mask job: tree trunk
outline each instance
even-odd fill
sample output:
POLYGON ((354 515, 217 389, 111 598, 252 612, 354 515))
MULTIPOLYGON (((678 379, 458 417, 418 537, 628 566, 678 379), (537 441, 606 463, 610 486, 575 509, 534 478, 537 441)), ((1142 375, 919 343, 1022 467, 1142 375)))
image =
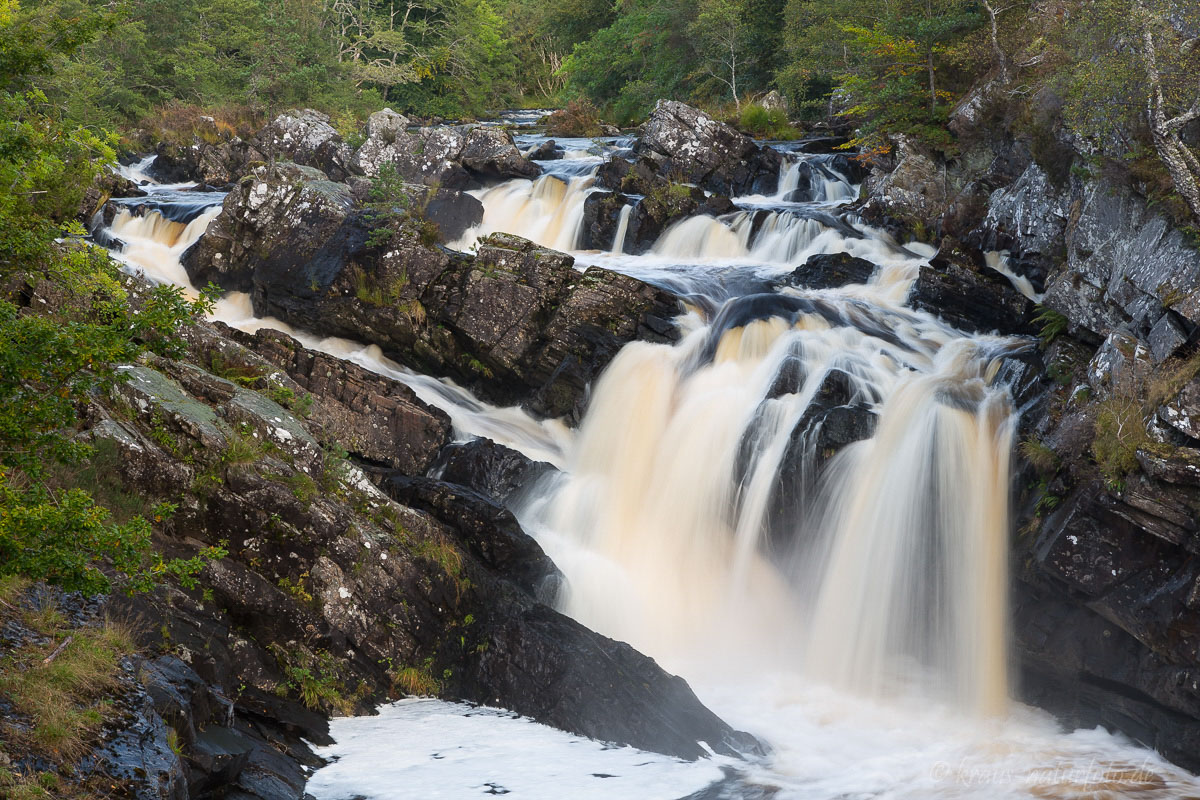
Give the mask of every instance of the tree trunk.
POLYGON ((1193 112, 1189 112, 1181 117, 1168 122, 1160 72, 1157 63, 1156 47, 1150 24, 1151 14, 1142 1, 1137 6, 1141 19, 1145 62, 1150 85, 1150 94, 1147 105, 1148 122, 1157 154, 1166 168, 1174 187, 1187 204, 1196 220, 1200 220, 1200 162, 1187 148, 1180 138, 1181 121, 1192 116, 1193 112))
POLYGON ((927 51, 927 65, 929 81, 929 87, 931 99, 930 108, 931 114, 936 113, 936 96, 935 75, 932 48, 927 51))

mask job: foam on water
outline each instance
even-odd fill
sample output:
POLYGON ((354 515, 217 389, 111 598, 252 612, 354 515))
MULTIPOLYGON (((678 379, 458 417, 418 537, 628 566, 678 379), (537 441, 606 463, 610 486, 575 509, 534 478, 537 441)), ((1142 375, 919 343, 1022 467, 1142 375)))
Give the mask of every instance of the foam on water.
POLYGON ((322 800, 350 800, 365 797, 375 800, 465 800, 498 793, 523 800, 672 800, 697 792, 722 777, 721 765, 733 762, 722 758, 689 762, 627 747, 615 748, 539 724, 504 711, 417 698, 381 707, 379 717, 333 719, 329 732, 337 744, 317 749, 318 755, 337 760, 314 775, 305 790, 322 800))

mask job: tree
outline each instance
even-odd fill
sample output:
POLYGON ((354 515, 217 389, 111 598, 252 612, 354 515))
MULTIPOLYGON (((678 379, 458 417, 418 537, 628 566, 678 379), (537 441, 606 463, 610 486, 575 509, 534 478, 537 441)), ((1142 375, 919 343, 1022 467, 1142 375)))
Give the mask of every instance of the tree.
POLYGON ((1141 33, 1148 94, 1147 118, 1155 149, 1166 168, 1176 190, 1188 205, 1194 217, 1200 222, 1200 158, 1182 141, 1181 133, 1186 125, 1200 118, 1200 60, 1190 58, 1199 48, 1195 39, 1183 41, 1179 33, 1169 22, 1164 9, 1152 10, 1146 0, 1137 0, 1135 8, 1141 33), (1159 40, 1175 45, 1185 65, 1190 65, 1190 81, 1186 73, 1172 81, 1160 67, 1159 40))
POLYGON ((696 17, 688 29, 697 41, 697 49, 704 72, 729 88, 736 107, 740 110, 740 96, 738 86, 739 74, 744 74, 751 59, 746 42, 748 31, 744 21, 746 10, 744 4, 736 0, 701 0, 696 17))
POLYGON ((56 487, 50 479, 57 466, 86 460, 91 449, 73 435, 80 408, 94 391, 104 391, 120 379, 116 365, 134 359, 146 345, 168 355, 181 348, 176 329, 207 307, 186 302, 178 289, 163 287, 152 291, 138 310, 131 308, 113 262, 105 254, 78 240, 83 228, 74 220, 85 188, 113 162, 112 138, 63 121, 38 85, 58 59, 83 45, 85 33, 101 30, 107 21, 78 3, 45 4, 26 12, 13 0, 0 0, 0 284, 6 291, 0 298, 0 575, 19 574, 52 581, 69 588, 100 592, 110 584, 99 568, 106 564, 126 586, 142 588, 164 569, 184 577, 199 569, 198 563, 164 562, 150 547, 150 525, 142 518, 118 524, 84 489, 56 487), (59 298, 53 313, 19 307, 11 293, 40 284, 59 298))
POLYGON ((1183 205, 1176 215, 1200 220, 1200 160, 1184 139, 1184 128, 1200 119, 1200 46, 1184 32, 1200 26, 1200 9, 1194 4, 1176 4, 1166 0, 1096 0, 1074 25, 1063 26, 1054 41, 1058 56, 1052 78, 1066 88, 1067 102, 1063 115, 1077 135, 1089 139, 1099 152, 1133 162, 1144 152, 1151 153, 1183 205))

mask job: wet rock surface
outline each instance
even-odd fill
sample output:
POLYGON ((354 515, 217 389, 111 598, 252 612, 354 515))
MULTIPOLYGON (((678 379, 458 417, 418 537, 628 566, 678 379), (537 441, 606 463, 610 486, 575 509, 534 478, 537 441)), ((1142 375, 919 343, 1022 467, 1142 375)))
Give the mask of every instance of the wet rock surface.
MULTIPOLYGON (((366 713, 379 701, 416 693, 498 705, 576 733, 689 758, 707 754, 700 741, 731 755, 758 746, 706 710, 682 680, 665 674, 651 659, 586 629, 548 607, 563 579, 555 566, 500 502, 552 469, 488 442, 449 444, 449 421, 402 385, 310 350, 280 333, 246 334, 205 324, 187 332, 188 362, 151 357, 124 370, 130 378, 90 407, 86 437, 114 453, 115 477, 147 498, 183 498, 175 515, 155 532, 156 544, 168 557, 186 557, 219 542, 229 554, 207 565, 195 590, 170 583, 150 594, 111 600, 113 613, 144 620, 146 659, 133 664, 123 718, 96 756, 98 770, 143 787, 146 798, 231 797, 265 800, 302 800, 306 768, 318 764, 305 742, 328 743, 326 720, 330 713, 366 713), (423 477, 430 468, 455 481, 423 477)), ((565 257, 515 242, 493 242, 486 263, 518 273, 529 290, 560 291, 579 278, 565 257)))
POLYGON ((996 331, 1012 334, 1028 334, 1036 332, 1031 322, 1035 315, 1034 304, 1020 293, 1006 280, 992 271, 982 269, 973 263, 952 245, 944 245, 942 251, 930 261, 929 265, 920 267, 920 272, 910 291, 908 302, 913 307, 928 311, 961 330, 983 332, 996 331))
POLYGON ((697 184, 711 191, 731 196, 753 194, 773 194, 777 186, 782 157, 777 151, 758 145, 751 138, 691 107, 675 101, 660 100, 646 123, 642 125, 636 151, 659 164, 659 172, 665 175, 678 174, 682 181, 697 184))

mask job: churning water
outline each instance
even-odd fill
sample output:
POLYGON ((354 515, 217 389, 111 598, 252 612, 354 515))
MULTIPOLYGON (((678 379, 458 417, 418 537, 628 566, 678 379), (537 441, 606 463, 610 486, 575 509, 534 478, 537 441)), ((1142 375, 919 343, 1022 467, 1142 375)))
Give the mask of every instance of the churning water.
MULTIPOLYGON (((467 797, 506 793, 516 798, 680 798, 709 788, 705 797, 843 800, 874 798, 1200 798, 1198 782, 1148 751, 1101 731, 1062 732, 1047 715, 1009 700, 1007 643, 1008 461, 1016 419, 998 368, 1026 342, 961 333, 904 303, 928 249, 898 246, 876 231, 830 214, 857 190, 826 166, 820 195, 802 204, 786 198, 799 157, 786 164, 778 197, 749 199, 731 216, 690 218, 667 230, 646 256, 623 255, 624 231, 605 252, 576 253, 580 264, 597 263, 704 300, 680 318, 681 340, 673 345, 636 342, 625 346, 597 382, 579 430, 480 402, 452 383, 418 375, 386 359, 376 345, 310 336, 276 320, 254 318, 246 295, 226 295, 213 316, 245 331, 268 326, 412 386, 424 400, 447 410, 460 437, 486 436, 560 468, 514 501, 514 511, 567 576, 560 608, 601 633, 628 641, 689 681, 703 700, 733 725, 758 735, 773 751, 754 763, 718 758, 689 763, 625 748, 609 748, 502 713, 429 700, 395 703, 376 717, 333 721, 332 765, 316 773, 308 790, 321 800, 467 797), (863 256, 877 266, 869 282, 827 291, 788 286, 776 280, 819 252, 863 256)), ((484 222, 457 244, 466 248, 488 231, 507 231, 562 250, 577 250, 585 203, 600 156, 580 149, 535 181, 516 180, 482 191, 484 222)), ((178 259, 220 210, 210 206, 192 213, 120 211, 107 233, 130 269, 191 289, 178 259)), ((150 184, 150 200, 181 191, 150 184)))

